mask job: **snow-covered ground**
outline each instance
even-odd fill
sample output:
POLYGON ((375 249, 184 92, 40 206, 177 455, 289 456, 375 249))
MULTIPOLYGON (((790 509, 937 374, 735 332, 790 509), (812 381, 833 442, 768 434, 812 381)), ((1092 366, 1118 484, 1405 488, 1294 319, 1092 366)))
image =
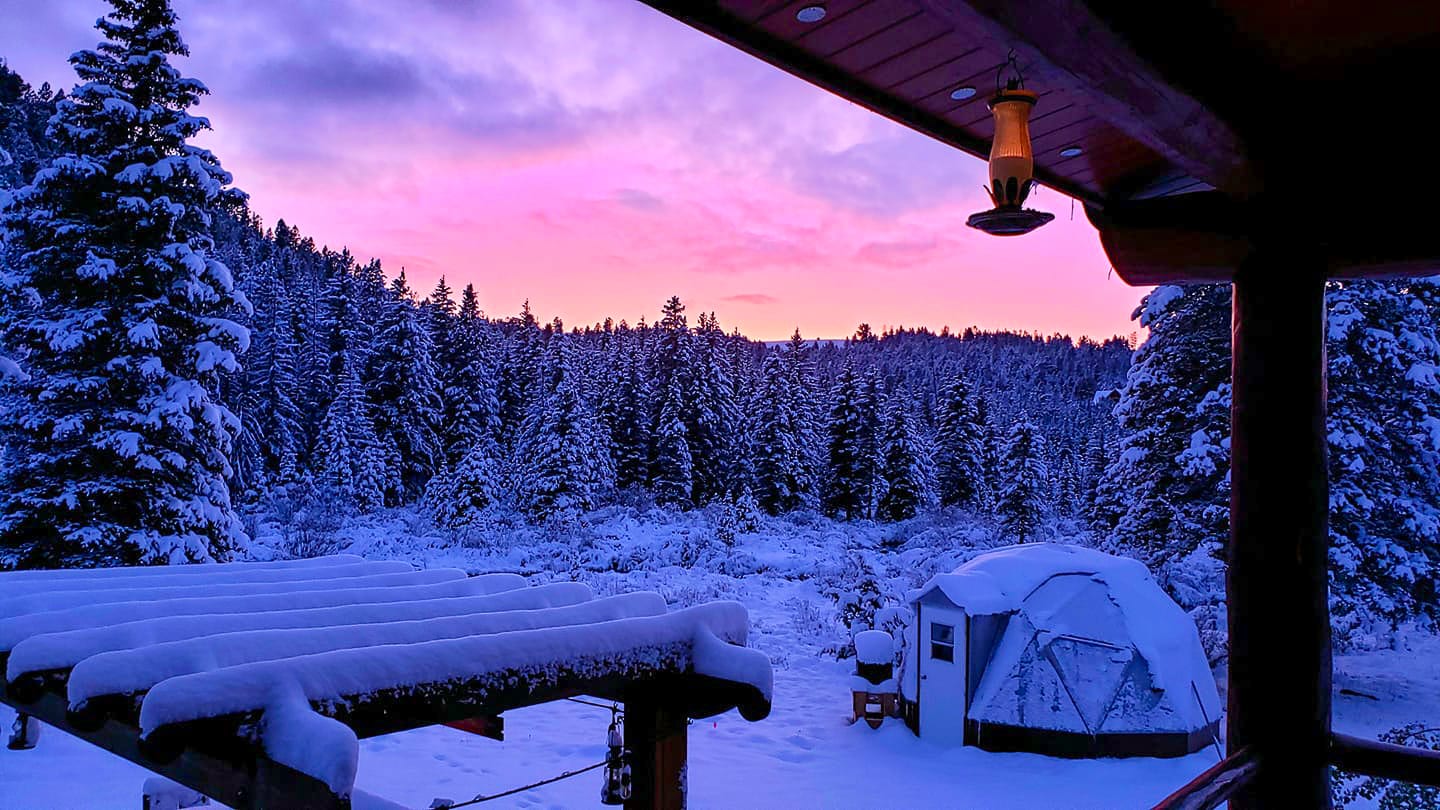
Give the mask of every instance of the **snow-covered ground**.
MULTIPOLYGON (((848 723, 850 661, 838 662, 821 651, 846 637, 830 593, 845 587, 854 554, 871 561, 883 593, 914 586, 936 571, 954 566, 984 535, 962 525, 931 522, 894 526, 848 526, 817 520, 767 521, 726 552, 705 515, 638 514, 616 508, 567 533, 500 528, 484 543, 434 536, 410 513, 395 512, 348 525, 336 550, 476 571, 516 570, 542 580, 582 578, 600 594, 654 589, 678 606, 718 597, 738 599, 750 608, 754 644, 771 656, 775 669, 775 711, 764 721, 750 724, 732 713, 691 725, 689 793, 693 808, 788 807, 845 808, 897 807, 982 808, 1028 807, 1117 808, 1147 807, 1216 761, 1213 749, 1184 758, 1081 761, 947 748, 914 737, 899 721, 888 721, 879 731, 848 723)), ((602 760, 609 711, 566 701, 507 713, 504 744, 440 727, 376 738, 362 743, 358 788, 411 807, 427 807, 434 798, 462 799, 502 791, 602 760)), ((0 809, 136 807, 147 771, 47 728, 37 749, 25 752, 0 751, 0 809)), ((1433 717, 1440 702, 1440 638, 1411 636, 1408 649, 1338 657, 1336 724, 1338 729, 1370 737, 1405 722, 1433 717)), ((600 774, 593 772, 488 804, 510 808, 598 806, 600 774)), ((0 710, 6 730, 13 716, 0 710)))

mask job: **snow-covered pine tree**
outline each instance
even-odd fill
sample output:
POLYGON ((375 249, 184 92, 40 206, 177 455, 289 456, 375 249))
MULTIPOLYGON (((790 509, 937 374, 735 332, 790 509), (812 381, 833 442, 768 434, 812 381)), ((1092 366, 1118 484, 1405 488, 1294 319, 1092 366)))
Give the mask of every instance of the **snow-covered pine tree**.
POLYGON ((599 505, 601 498, 613 487, 614 473, 603 439, 603 432, 583 393, 583 381, 579 378, 577 350, 566 336, 558 335, 543 365, 548 367, 536 396, 531 402, 519 436, 512 466, 519 472, 517 486, 521 507, 534 519, 548 522, 569 520, 599 505))
POLYGON ((752 488, 756 501, 769 514, 776 515, 804 507, 812 501, 814 487, 806 445, 806 430, 802 424, 803 416, 794 389, 794 376, 784 355, 773 352, 766 355, 763 367, 763 383, 752 406, 756 415, 755 436, 753 444, 754 480, 752 488))
POLYGON ((1027 414, 1022 413, 1008 433, 999 462, 1000 482, 996 511, 1005 533, 1020 543, 1035 541, 1047 511, 1048 483, 1048 472, 1045 465, 1045 441, 1027 414))
POLYGON ((687 437, 693 460, 693 481, 692 502, 699 507, 724 497, 735 488, 734 445, 739 419, 726 351, 727 338, 713 312, 700 314, 693 339, 691 390, 687 410, 687 437))
POLYGON ((254 432, 254 444, 260 448, 270 483, 292 484, 299 476, 299 457, 306 444, 301 425, 302 417, 296 400, 300 393, 297 371, 299 344, 289 296, 274 267, 267 263, 260 266, 260 285, 257 291, 253 348, 248 355, 246 385, 252 401, 252 410, 245 420, 254 432))
POLYGON ((402 271, 391 286, 391 297, 383 312, 369 359, 368 388, 376 432, 382 442, 394 448, 398 455, 399 491, 387 492, 387 502, 393 505, 410 502, 419 497, 429 479, 445 463, 439 432, 443 411, 440 389, 431 355, 430 335, 420 322, 402 271))
POLYGON ((442 426, 442 437, 446 445, 446 457, 452 464, 482 441, 498 444, 501 434, 497 379, 496 332, 488 323, 477 317, 460 317, 455 322, 451 331, 447 356, 442 359, 444 385, 443 402, 445 416, 442 426))
POLYGON ((52 94, 48 84, 44 84, 37 90, 31 88, 20 76, 5 65, 0 63, 0 198, 6 197, 5 190, 18 188, 29 183, 35 172, 53 158, 55 143, 46 135, 47 123, 53 114, 55 103, 63 98, 52 94))
POLYGON ((652 485, 658 503, 683 509, 690 508, 694 481, 694 468, 688 435, 683 419, 685 399, 680 375, 672 375, 664 392, 656 429, 656 446, 652 485))
POLYGON ((484 316, 479 307, 478 295, 473 284, 466 284, 462 291, 461 299, 456 315, 463 321, 480 319, 484 316))
POLYGON ((986 479, 985 466, 985 428, 967 379, 963 374, 957 374, 946 388, 940 407, 935 444, 935 462, 938 493, 941 505, 974 507, 983 502, 986 479))
POLYGON ((1330 465, 1331 603, 1337 646, 1370 646, 1387 642, 1395 625, 1418 616, 1431 623, 1440 618, 1440 287, 1430 280, 1333 282, 1328 292, 1329 438, 1330 465))
POLYGON ((375 432, 362 382, 352 360, 342 353, 339 385, 322 421, 316 448, 316 483, 323 497, 362 512, 370 511, 383 505, 386 491, 392 487, 394 475, 387 452, 382 448, 375 432))
POLYGON ((726 345, 726 366, 731 386, 730 398, 735 405, 735 435, 731 444, 730 500, 747 500, 753 505, 755 411, 753 407, 742 407, 751 401, 751 394, 760 387, 760 371, 753 345, 736 330, 730 335, 726 345))
MULTIPOLYGON (((649 394, 648 435, 649 483, 655 488, 664 472, 663 467, 674 460, 662 458, 661 447, 663 424, 663 411, 672 395, 680 399, 674 404, 676 421, 670 427, 668 438, 673 450, 675 437, 682 434, 688 448, 688 426, 693 419, 686 420, 690 410, 689 393, 693 389, 694 355, 693 340, 685 314, 685 306, 677 296, 672 296, 662 308, 662 317, 655 325, 649 357, 651 376, 646 387, 649 394)), ((693 484, 687 471, 687 486, 693 484)), ((690 495, 687 491, 685 499, 688 503, 690 495)))
POLYGON ((497 377, 497 397, 500 407, 500 430, 503 449, 513 449, 533 402, 543 396, 543 392, 534 390, 542 378, 546 339, 533 314, 527 298, 518 317, 506 322, 505 337, 500 354, 501 360, 497 377))
POLYGON ((1228 527, 1229 343, 1230 289, 1223 285, 1198 285, 1189 287, 1159 287, 1147 295, 1133 316, 1150 331, 1145 343, 1139 347, 1114 410, 1122 432, 1118 455, 1099 480, 1093 510, 1112 547, 1140 556, 1164 581, 1166 564, 1200 550, 1217 552, 1228 527))
POLYGON ((432 478, 426 490, 424 501, 437 525, 454 530, 469 529, 482 524, 486 515, 501 504, 503 466, 500 459, 498 445, 493 438, 485 437, 478 441, 454 464, 432 478))
POLYGON ((5 307, 0 342, 21 361, 29 379, 9 378, 14 404, 0 412, 0 429, 13 452, 0 506, 0 545, 22 565, 196 561, 224 558, 247 541, 229 494, 230 454, 239 422, 216 397, 218 371, 236 369, 249 332, 222 314, 247 306, 235 290, 229 270, 211 256, 211 211, 240 195, 225 188, 231 179, 212 154, 187 142, 209 124, 188 111, 206 91, 201 82, 181 76, 169 59, 188 53, 167 0, 112 0, 113 11, 96 23, 106 41, 70 57, 81 83, 58 107, 50 129, 58 154, 30 185, 16 191, 3 211, 8 259, 0 285, 5 307))
POLYGON ((1080 503, 1080 488, 1078 467, 1074 454, 1069 447, 1065 446, 1054 452, 1050 465, 1052 480, 1053 501, 1057 517, 1068 518, 1074 516, 1080 503))
POLYGON ((783 350, 786 372, 789 382, 789 393, 796 416, 796 435, 803 467, 803 477, 807 487, 804 497, 808 508, 814 508, 818 499, 817 490, 825 464, 825 444, 821 426, 822 410, 819 398, 814 359, 814 347, 802 337, 800 330, 796 328, 783 350))
POLYGON ((612 463, 616 471, 616 485, 622 489, 644 485, 648 476, 648 449, 649 443, 646 408, 642 398, 645 385, 641 377, 640 363, 637 357, 639 339, 622 323, 613 365, 614 373, 610 394, 606 401, 612 463))
POLYGON ((907 397, 893 396, 889 402, 881 439, 881 474, 885 487, 878 504, 878 512, 881 518, 891 521, 907 520, 933 504, 935 497, 934 470, 930 450, 914 423, 914 418, 909 414, 906 402, 907 397))
POLYGON ((847 359, 831 393, 831 405, 827 425, 828 472, 822 504, 825 512, 840 519, 861 519, 870 517, 873 498, 874 470, 874 450, 866 435, 874 429, 867 421, 870 416, 866 401, 867 392, 861 377, 856 371, 853 360, 847 359))

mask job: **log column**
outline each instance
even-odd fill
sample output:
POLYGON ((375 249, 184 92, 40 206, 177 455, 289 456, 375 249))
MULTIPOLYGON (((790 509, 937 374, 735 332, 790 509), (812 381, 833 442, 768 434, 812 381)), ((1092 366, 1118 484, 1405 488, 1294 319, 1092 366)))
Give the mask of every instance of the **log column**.
POLYGON ((1258 248, 1237 272, 1233 286, 1232 437, 1230 536, 1227 587, 1230 646, 1227 744, 1232 754, 1248 744, 1259 758, 1255 782, 1231 801, 1231 808, 1330 808, 1327 756, 1330 722, 1332 661, 1327 587, 1328 511, 1324 281, 1324 258, 1296 237, 1258 248))
POLYGON ((658 689, 651 692, 626 696, 624 721, 625 744, 631 756, 632 796, 625 804, 626 810, 683 810, 686 806, 687 751, 688 747, 687 732, 688 719, 681 702, 667 697, 668 690, 658 689))

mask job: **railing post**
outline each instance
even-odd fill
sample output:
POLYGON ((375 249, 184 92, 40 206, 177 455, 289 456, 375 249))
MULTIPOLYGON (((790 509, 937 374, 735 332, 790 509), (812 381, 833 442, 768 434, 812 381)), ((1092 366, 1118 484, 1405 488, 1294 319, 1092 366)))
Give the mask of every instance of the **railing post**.
POLYGON ((1237 272, 1233 288, 1232 447, 1230 535, 1227 586, 1229 638, 1228 747, 1232 754, 1248 746, 1260 761, 1254 780, 1230 801, 1237 810, 1283 807, 1299 810, 1331 807, 1327 754, 1331 696, 1331 649, 1327 586, 1328 500, 1325 406, 1326 390, 1324 261, 1296 237, 1261 245, 1237 272))
POLYGON ((632 781, 632 797, 625 804, 626 810, 683 810, 686 806, 687 780, 687 717, 678 701, 667 699, 667 689, 658 689, 642 694, 627 695, 624 718, 625 745, 630 754, 632 781))

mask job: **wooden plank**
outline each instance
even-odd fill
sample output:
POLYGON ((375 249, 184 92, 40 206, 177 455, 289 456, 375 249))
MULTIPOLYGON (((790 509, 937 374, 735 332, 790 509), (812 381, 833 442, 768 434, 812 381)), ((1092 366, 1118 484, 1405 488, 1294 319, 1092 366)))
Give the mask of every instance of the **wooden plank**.
MULTIPOLYGON (((580 695, 589 695, 618 701, 637 690, 670 690, 680 695, 674 699, 690 717, 703 718, 738 707, 742 716, 751 721, 767 717, 771 705, 754 687, 676 670, 655 669, 597 676, 561 670, 542 680, 523 673, 491 680, 467 679, 374 692, 364 696, 351 695, 312 704, 316 712, 342 722, 363 739, 429 726, 453 723, 484 715, 499 715, 507 711, 580 695), (508 684, 498 689, 489 685, 496 682, 508 684)), ((145 743, 149 756, 161 760, 172 758, 203 740, 232 738, 261 721, 259 710, 178 723, 152 730, 145 743)))
POLYGON ((499 715, 482 715, 449 722, 443 724, 451 728, 498 741, 504 741, 504 718, 499 715))
POLYGON ((842 17, 837 17, 832 24, 814 27, 795 41, 807 50, 828 59, 839 52, 852 47, 864 47, 863 43, 893 27, 920 14, 920 9, 908 0, 869 0, 865 5, 842 17))
POLYGON ((1234 810, 1283 807, 1304 810, 1331 807, 1329 756, 1332 664, 1327 580, 1329 487, 1327 463, 1324 258, 1297 223, 1276 218, 1263 222, 1272 229, 1238 270, 1234 284, 1232 326, 1231 489, 1227 584, 1229 651, 1227 743, 1232 754, 1251 748, 1261 763, 1252 780, 1229 800, 1234 810))
MULTIPOLYGON (((862 81, 852 73, 807 51, 796 44, 752 24, 715 3, 696 3, 685 0, 642 0, 652 7, 795 75, 895 121, 982 159, 987 159, 990 147, 989 139, 975 136, 941 116, 918 109, 907 100, 862 81)), ((1099 204, 1102 197, 1094 190, 1079 186, 1038 165, 1035 172, 1037 180, 1050 187, 1080 199, 1099 204)))
POLYGON ((1154 806, 1154 810, 1210 810, 1221 805, 1253 779, 1258 764, 1250 749, 1243 749, 1222 760, 1154 806))
POLYGON ((348 810, 349 801, 336 796, 325 784, 311 777, 268 759, 253 744, 233 737, 217 746, 199 745, 187 749, 180 755, 166 762, 157 761, 144 754, 139 742, 139 729, 111 718, 92 730, 71 727, 66 718, 66 701, 62 694, 47 690, 37 701, 17 706, 7 695, 0 695, 0 701, 32 716, 53 727, 239 810, 282 810, 286 808, 304 807, 319 810, 348 810))
POLYGON ((1250 195, 1263 187, 1243 143, 1229 123, 1188 93, 1143 57, 1101 17, 1080 0, 1030 0, 1022 4, 1007 0, 918 0, 922 6, 956 30, 973 32, 976 41, 1004 54, 1013 48, 1029 82, 1036 87, 1062 87, 1081 92, 1098 115, 1194 176, 1228 192, 1250 195))
POLYGON ((880 32, 855 47, 847 47, 828 57, 838 66, 862 75, 882 66, 898 62, 917 49, 933 47, 936 42, 951 33, 934 25, 931 19, 923 15, 917 15, 880 32))

